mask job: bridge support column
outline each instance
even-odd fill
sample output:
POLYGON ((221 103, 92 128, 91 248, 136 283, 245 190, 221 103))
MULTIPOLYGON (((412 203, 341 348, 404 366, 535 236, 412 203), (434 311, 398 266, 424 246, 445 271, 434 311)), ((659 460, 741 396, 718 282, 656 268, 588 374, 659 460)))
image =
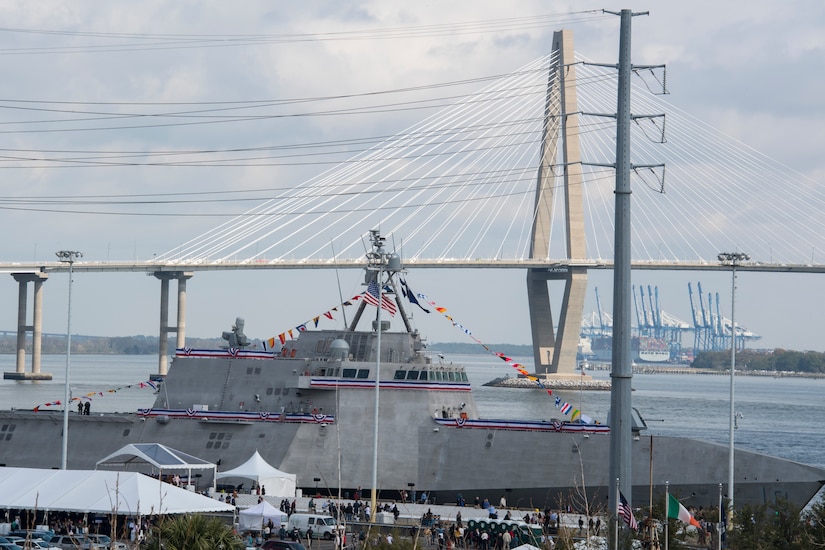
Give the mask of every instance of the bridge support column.
POLYGON ((43 284, 48 278, 48 274, 42 272, 14 273, 12 275, 18 283, 18 315, 16 351, 16 372, 4 372, 4 379, 23 380, 52 380, 52 374, 41 372, 42 326, 42 310, 43 284), (34 282, 34 291, 33 314, 32 325, 27 325, 28 282, 34 282), (31 373, 25 372, 26 336, 27 331, 32 333, 32 352, 31 373))
POLYGON ((191 272, 173 271, 169 272, 159 271, 153 273, 161 282, 160 314, 158 372, 159 376, 165 376, 168 371, 168 333, 173 332, 177 333, 176 348, 185 347, 185 329, 186 281, 195 275, 191 272), (170 328, 168 323, 169 309, 169 282, 175 278, 178 282, 177 309, 177 320, 175 328, 170 328))
POLYGON ((577 348, 578 350, 579 331, 587 287, 587 273, 585 268, 564 268, 529 269, 527 279, 529 312, 530 312, 536 374, 545 375, 551 374, 560 377, 575 375, 577 348), (558 321, 558 331, 555 332, 548 283, 553 280, 563 280, 565 285, 563 298, 558 321))

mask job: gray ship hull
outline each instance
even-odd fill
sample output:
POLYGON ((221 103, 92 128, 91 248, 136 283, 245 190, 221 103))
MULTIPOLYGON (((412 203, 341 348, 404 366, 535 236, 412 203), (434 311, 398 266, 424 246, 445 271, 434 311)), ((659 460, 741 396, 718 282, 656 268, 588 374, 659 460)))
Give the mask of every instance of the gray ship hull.
MULTIPOLYGON (((152 409, 129 414, 70 415, 68 466, 77 469, 94 468, 97 461, 132 442, 161 443, 218 464, 221 472, 245 462, 256 450, 273 466, 297 475, 297 484, 307 493, 338 490, 351 494, 359 487, 364 491, 371 489, 375 394, 374 333, 321 332, 303 333, 286 357, 176 356, 152 409), (332 359, 321 344, 345 339, 356 352, 344 359, 332 359)), ((462 421, 479 417, 463 368, 432 363, 418 350, 417 334, 383 334, 387 347, 380 367, 378 488, 383 497, 397 499, 400 490, 428 491, 439 503, 453 502, 459 492, 469 501, 477 496, 495 501, 504 494, 511 506, 537 508, 571 506, 583 510, 585 495, 591 506, 606 507, 608 492, 609 433, 570 433, 521 427, 499 428, 467 428, 462 421)), ((728 447, 692 439, 656 436, 651 455, 651 437, 641 434, 633 440, 633 503, 639 507, 647 503, 652 478, 654 494, 662 494, 667 480, 671 491, 698 506, 717 503, 720 481, 727 481, 728 447)), ((821 488, 825 472, 821 469, 739 449, 736 454, 735 504, 761 504, 782 496, 802 506, 821 488)), ((60 412, 0 411, 0 465, 59 468, 61 456, 62 416, 60 412)), ((197 479, 197 488, 211 487, 212 479, 197 479)))

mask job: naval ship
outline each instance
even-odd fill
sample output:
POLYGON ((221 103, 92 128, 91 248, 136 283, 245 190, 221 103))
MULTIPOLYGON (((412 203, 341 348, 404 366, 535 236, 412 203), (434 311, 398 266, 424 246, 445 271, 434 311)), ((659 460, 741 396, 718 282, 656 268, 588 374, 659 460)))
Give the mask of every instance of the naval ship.
MULTIPOLYGON (((240 319, 223 335, 228 345, 218 350, 178 349, 152 407, 130 413, 70 414, 67 463, 70 469, 94 469, 97 461, 132 443, 160 443, 217 464, 220 472, 234 468, 258 451, 267 462, 283 471, 297 475, 297 486, 310 495, 320 491, 349 495, 370 489, 375 478, 380 498, 398 499, 401 492, 426 491, 433 502, 454 503, 460 494, 465 500, 506 497, 510 506, 525 508, 581 508, 585 497, 595 509, 607 508, 610 425, 565 422, 555 419, 498 420, 481 418, 464 368, 431 354, 406 313, 400 256, 385 251, 383 237, 373 231, 365 265, 367 291, 360 296, 353 320, 344 328, 326 331, 304 326, 275 350, 251 350, 240 319), (389 311, 393 311, 405 330, 390 331, 389 311), (374 435, 378 434, 377 460, 373 461, 374 435)), ((716 504, 719 480, 727 480, 728 447, 714 443, 679 437, 655 437, 646 435, 644 420, 636 413, 632 445, 634 506, 646 504, 650 490, 661 496, 666 479, 672 494, 690 498, 693 506, 716 504)), ((739 449, 735 455, 735 505, 760 504, 782 496, 802 507, 820 488, 825 478, 824 469, 739 449)), ((55 468, 61 466, 62 411, 0 410, 0 466, 55 468)), ((214 480, 203 478, 197 482, 199 490, 211 486, 214 480)))

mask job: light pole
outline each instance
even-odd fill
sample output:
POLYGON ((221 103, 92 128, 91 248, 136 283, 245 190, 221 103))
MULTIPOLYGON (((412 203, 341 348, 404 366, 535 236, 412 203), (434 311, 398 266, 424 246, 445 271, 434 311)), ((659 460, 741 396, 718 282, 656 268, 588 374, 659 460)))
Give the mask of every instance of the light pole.
POLYGON ((731 266, 732 278, 731 309, 731 354, 730 377, 730 407, 729 430, 729 461, 728 482, 729 500, 727 513, 728 529, 732 525, 734 502, 734 439, 735 421, 734 388, 736 344, 735 311, 736 269, 742 262, 750 260, 750 255, 739 252, 730 253, 724 252, 718 254, 718 260, 724 265, 731 266))
POLYGON ((67 345, 65 375, 65 384, 62 445, 61 469, 66 470, 67 466, 68 442, 68 426, 70 391, 69 387, 71 347, 71 295, 72 285, 73 263, 79 258, 83 256, 82 252, 62 250, 55 253, 61 263, 68 263, 69 269, 68 303, 67 326, 67 345))

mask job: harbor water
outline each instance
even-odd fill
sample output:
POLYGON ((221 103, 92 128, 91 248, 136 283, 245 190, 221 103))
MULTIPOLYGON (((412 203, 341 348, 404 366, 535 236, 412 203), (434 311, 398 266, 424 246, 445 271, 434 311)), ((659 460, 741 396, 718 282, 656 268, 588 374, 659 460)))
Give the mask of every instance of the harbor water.
MULTIPOLYGON (((735 401, 738 415, 735 440, 738 447, 825 468, 825 402, 822 398, 825 380, 821 379, 736 376, 735 401)), ((646 420, 653 435, 669 435, 703 439, 727 445, 729 434, 729 377, 716 375, 670 374, 635 374, 632 380, 632 402, 646 420)), ((606 422, 610 401, 610 391, 556 390, 551 397, 545 390, 489 387, 482 384, 498 377, 518 374, 508 364, 491 355, 462 355, 449 357, 447 361, 465 365, 481 416, 485 418, 514 419, 565 419, 554 403, 556 396, 598 421, 606 422)), ((72 355, 70 366, 71 396, 87 398, 91 405, 91 412, 133 412, 140 408, 151 406, 155 398, 154 390, 145 383, 157 370, 157 356, 91 355, 72 355)), ((0 408, 62 410, 62 405, 47 405, 63 399, 66 361, 63 355, 43 355, 42 371, 53 374, 53 381, 28 382, 0 380, 0 408)), ((15 355, 0 355, 0 368, 5 372, 14 372, 15 355)), ((609 379, 608 371, 587 371, 594 378, 609 379)), ((515 360, 530 366, 532 359, 515 357, 515 360)))

